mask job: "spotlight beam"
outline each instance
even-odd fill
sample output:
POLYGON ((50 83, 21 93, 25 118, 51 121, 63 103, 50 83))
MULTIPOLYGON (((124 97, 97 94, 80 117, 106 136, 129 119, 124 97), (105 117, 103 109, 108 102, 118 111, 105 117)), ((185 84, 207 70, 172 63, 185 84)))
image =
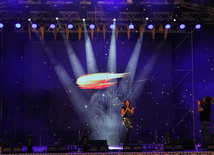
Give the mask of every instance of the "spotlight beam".
MULTIPOLYGON (((69 43, 69 42, 66 37, 66 34, 65 33, 61 33, 63 38, 64 42, 67 52, 69 58, 74 74, 77 80, 80 76, 81 76, 86 74, 80 62, 75 53, 73 49, 69 43)), ((61 27, 61 23, 58 21, 57 21, 59 26, 61 27)))
MULTIPOLYGON (((116 20, 113 20, 114 29, 113 27, 112 32, 110 45, 110 48, 108 60, 107 65, 107 72, 114 73, 118 72, 117 71, 116 56, 116 20)), ((118 86, 114 85, 106 89, 106 94, 109 94, 108 103, 109 101, 110 110, 112 110, 112 106, 114 102, 115 104, 115 99, 117 95, 116 91, 117 87, 118 86)), ((116 79, 112 80, 110 81, 112 82, 116 82, 116 79)))
POLYGON ((73 82, 68 74, 64 68, 59 64, 57 64, 54 68, 55 71, 63 86, 71 102, 75 108, 81 120, 84 124, 84 125, 88 124, 91 120, 90 121, 90 117, 87 116, 91 114, 89 113, 87 113, 83 112, 83 109, 85 109, 85 104, 83 103, 87 103, 85 97, 81 96, 81 91, 80 93, 79 89, 74 82, 73 82))
POLYGON ((116 21, 113 21, 114 27, 112 30, 111 40, 110 47, 109 55, 108 59, 107 70, 109 72, 115 73, 117 72, 116 67, 117 69, 116 58, 116 21))
POLYGON ((86 23, 87 22, 83 21, 84 32, 85 40, 85 48, 86 52, 87 66, 87 73, 90 74, 94 73, 98 73, 98 70, 96 62, 93 51, 91 43, 89 36, 87 32, 86 23))
MULTIPOLYGON (((150 75, 152 71, 156 61, 157 60, 160 47, 163 45, 164 41, 162 41, 158 47, 156 49, 153 55, 152 56, 147 62, 145 66, 142 70, 138 77, 137 76, 136 81, 141 81, 143 78, 143 80, 142 82, 138 82, 134 84, 132 88, 132 92, 135 92, 131 94, 129 94, 129 97, 135 99, 133 100, 138 100, 140 96, 144 89, 144 87, 146 83, 147 80, 145 80, 144 79, 148 79, 148 78, 150 75)), ((134 105, 136 105, 136 102, 134 102, 134 105)))
POLYGON ((126 72, 130 73, 130 76, 127 76, 122 79, 119 85, 118 92, 119 90, 119 94, 123 96, 123 97, 119 99, 126 100, 124 99, 128 97, 127 96, 122 94, 129 94, 130 90, 131 91, 136 71, 138 62, 141 49, 142 45, 142 39, 139 38, 136 44, 131 57, 127 65, 125 72, 128 73, 126 72))

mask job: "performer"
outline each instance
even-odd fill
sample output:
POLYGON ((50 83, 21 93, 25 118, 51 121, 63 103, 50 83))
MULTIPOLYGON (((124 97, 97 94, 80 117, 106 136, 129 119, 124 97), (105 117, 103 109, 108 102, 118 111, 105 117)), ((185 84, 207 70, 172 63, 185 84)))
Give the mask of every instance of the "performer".
POLYGON ((132 126, 133 128, 132 124, 131 115, 134 114, 134 107, 131 107, 130 101, 129 100, 125 100, 124 105, 121 110, 121 111, 123 118, 123 125, 126 127, 127 131, 125 136, 125 140, 124 144, 128 144, 129 142, 129 136, 132 126))
POLYGON ((197 102, 198 106, 198 110, 200 113, 200 120, 202 124, 202 131, 203 141, 201 147, 198 149, 206 149, 207 145, 210 144, 210 136, 209 132, 210 120, 211 108, 211 104, 213 104, 213 98, 208 96, 206 97, 204 97, 202 101, 202 99, 198 101, 197 102))

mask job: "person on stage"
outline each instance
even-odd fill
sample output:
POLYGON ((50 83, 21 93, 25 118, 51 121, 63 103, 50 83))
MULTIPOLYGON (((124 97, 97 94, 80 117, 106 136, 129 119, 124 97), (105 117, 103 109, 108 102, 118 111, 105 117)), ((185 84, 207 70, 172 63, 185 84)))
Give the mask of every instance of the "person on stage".
POLYGON ((201 147, 198 149, 206 149, 207 145, 210 144, 210 136, 209 132, 210 122, 211 106, 212 103, 213 105, 213 98, 208 96, 206 97, 204 97, 203 100, 201 100, 197 101, 198 106, 198 110, 200 113, 200 120, 202 124, 202 131, 203 141, 201 147))
POLYGON ((134 114, 134 107, 131 107, 130 101, 129 100, 125 100, 124 105, 121 110, 121 113, 123 117, 123 125, 126 127, 127 131, 125 136, 125 140, 124 144, 128 144, 129 142, 129 136, 132 126, 133 128, 132 124, 131 115, 134 114))

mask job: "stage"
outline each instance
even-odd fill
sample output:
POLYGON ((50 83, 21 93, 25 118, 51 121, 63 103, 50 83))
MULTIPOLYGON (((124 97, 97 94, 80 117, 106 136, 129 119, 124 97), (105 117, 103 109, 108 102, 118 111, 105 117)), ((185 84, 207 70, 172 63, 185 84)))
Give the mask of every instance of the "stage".
MULTIPOLYGON (((98 148, 98 151, 95 150, 96 147, 93 147, 90 152, 89 146, 87 150, 88 151, 83 151, 83 147, 73 146, 75 145, 72 145, 68 146, 34 146, 32 147, 33 151, 28 150, 29 148, 25 146, 21 147, 2 147, 0 148, 1 154, 15 154, 13 155, 20 154, 32 154, 30 155, 39 154, 56 154, 65 155, 69 154, 76 155, 82 154, 89 155, 159 155, 157 154, 166 155, 210 155, 214 154, 214 152, 213 151, 199 150, 196 145, 195 150, 186 150, 180 151, 176 150, 172 151, 166 151, 163 146, 164 145, 160 145, 161 147, 153 150, 149 150, 149 148, 146 148, 146 144, 145 146, 144 144, 141 151, 139 148, 141 147, 133 147, 133 150, 126 150, 124 146, 107 146, 107 150, 101 151, 98 148)), ((142 146, 142 145, 131 145, 134 146, 142 146)))
MULTIPOLYGON (((156 151, 153 151, 149 152, 75 152, 61 153, 38 153, 40 154, 53 154, 58 155, 56 154, 65 155, 69 154, 76 155, 81 155, 79 154, 88 155, 159 155, 157 154, 166 155, 206 155, 204 154, 209 155, 213 155, 214 153, 213 151, 184 151, 170 152, 156 151)), ((24 154, 29 154, 34 155, 39 154, 37 153, 28 153, 24 152, 24 154)), ((13 155, 19 154, 21 153, 13 153, 13 155)), ((12 153, 8 153, 6 154, 10 154, 12 153)))

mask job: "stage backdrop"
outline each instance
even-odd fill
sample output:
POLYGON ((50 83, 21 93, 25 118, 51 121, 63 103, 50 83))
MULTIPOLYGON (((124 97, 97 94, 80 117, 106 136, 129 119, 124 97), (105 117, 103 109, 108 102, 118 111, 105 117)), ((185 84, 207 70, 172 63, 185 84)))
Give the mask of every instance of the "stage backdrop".
MULTIPOLYGON (((67 133, 76 140, 81 138, 81 133, 76 131, 83 131, 92 139, 104 139, 108 140, 108 144, 117 144, 124 141, 125 127, 122 126, 121 108, 125 99, 129 99, 133 107, 135 107, 135 112, 132 117, 133 121, 133 128, 131 138, 134 143, 140 141, 147 142, 141 137, 145 137, 143 131, 147 130, 151 131, 158 130, 166 130, 172 127, 173 108, 172 87, 172 71, 171 48, 171 43, 167 41, 155 41, 145 42, 141 40, 134 41, 130 40, 121 41, 117 40, 115 44, 111 44, 111 40, 90 41, 92 46, 84 41, 73 41, 69 42, 59 41, 26 41, 24 47, 24 116, 24 127, 27 133, 31 133, 39 136, 34 137, 40 137, 40 142, 46 143, 45 137, 57 143, 68 141, 66 138, 67 133), (106 81, 107 84, 111 83, 109 87, 100 87, 96 85, 96 88, 88 87, 82 87, 76 83, 78 78, 89 76, 82 81, 92 81, 98 79, 98 83, 106 81), (74 131, 74 138, 70 135, 74 131), (117 68, 113 71, 108 68, 117 68)), ((154 139, 154 133, 150 131, 151 136, 147 135, 152 143, 154 139)), ((83 86, 89 86, 84 83, 83 86)))

